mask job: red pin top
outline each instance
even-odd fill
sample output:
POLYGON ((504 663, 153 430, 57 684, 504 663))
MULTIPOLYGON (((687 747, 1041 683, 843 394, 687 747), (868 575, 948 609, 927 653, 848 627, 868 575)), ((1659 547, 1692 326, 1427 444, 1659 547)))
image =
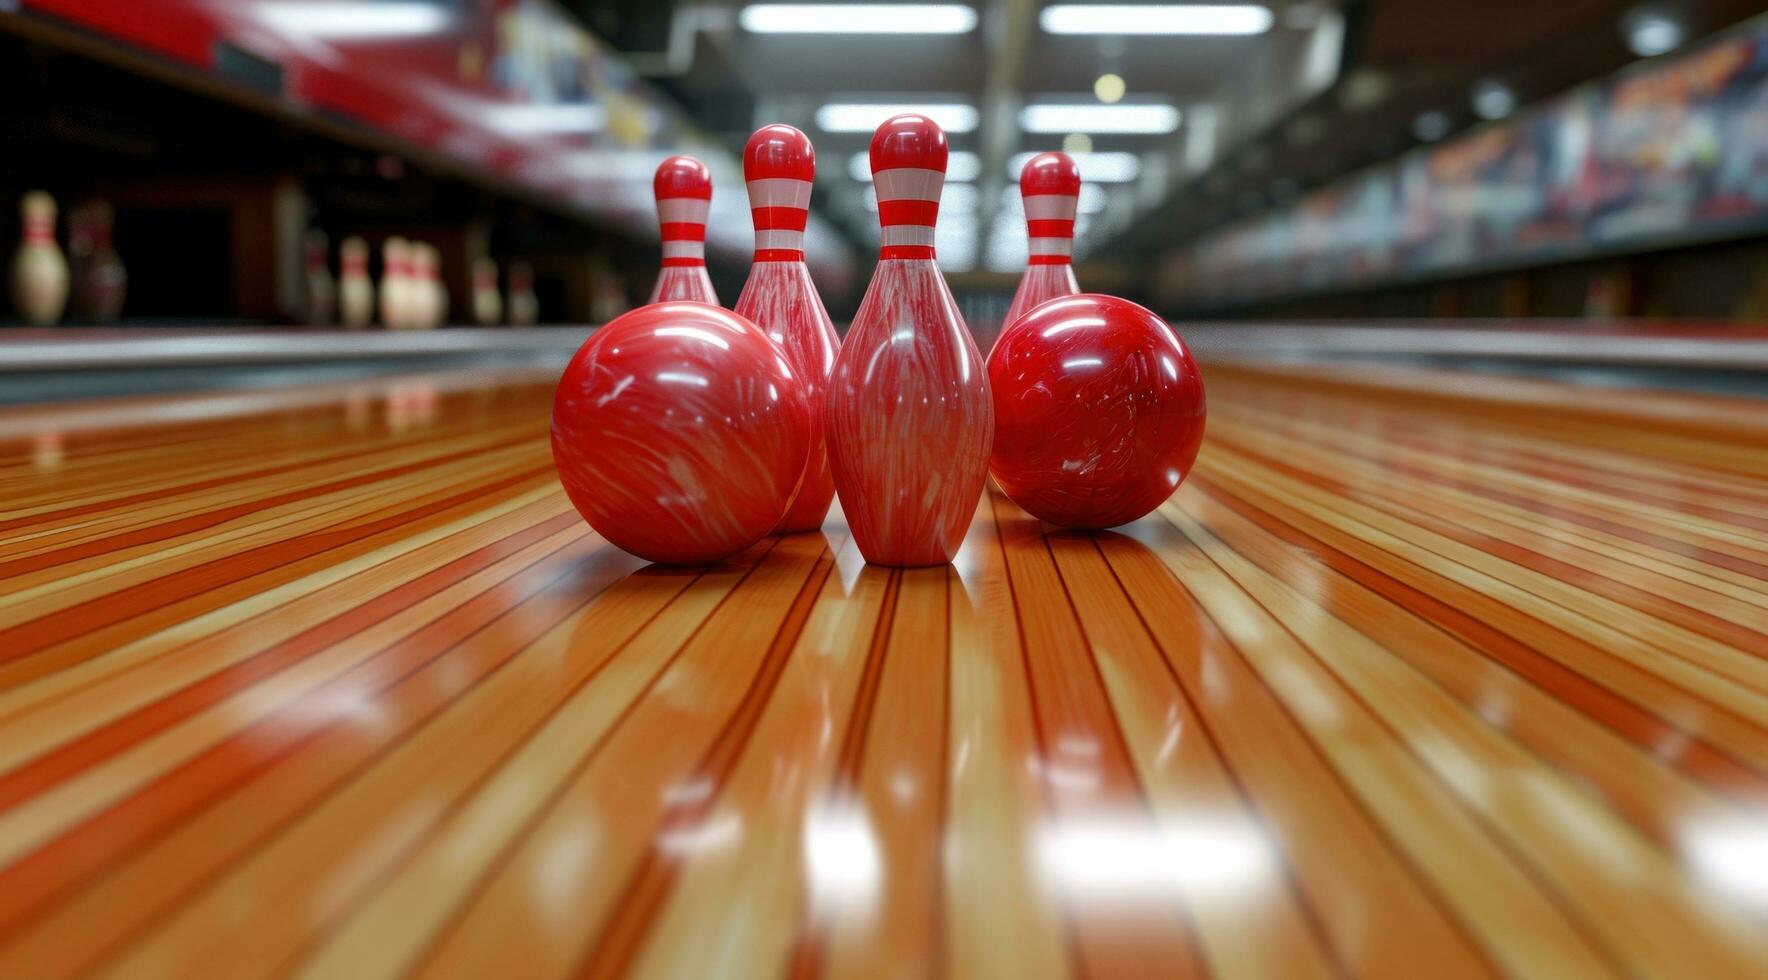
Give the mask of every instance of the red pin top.
POLYGON ((934 259, 934 230, 948 157, 946 135, 936 123, 922 115, 907 112, 888 119, 877 129, 869 151, 882 229, 880 259, 934 259))
POLYGON ((749 140, 744 152, 744 172, 756 234, 755 262, 803 261, 803 242, 815 170, 815 149, 804 133, 790 126, 775 123, 758 130, 749 140))
POLYGON ((711 174, 702 162, 690 156, 671 156, 659 165, 654 178, 655 197, 659 200, 686 198, 710 200, 712 195, 711 174))
POLYGON ((1029 265, 1070 264, 1080 183, 1078 167, 1069 155, 1058 151, 1035 154, 1022 168, 1020 185, 1029 238, 1029 265))
POLYGON ((702 162, 690 156, 672 156, 659 165, 653 181, 663 246, 664 266, 704 266, 704 241, 712 191, 710 172, 702 162))
POLYGON ((916 113, 904 113, 890 118, 878 127, 870 145, 870 163, 874 175, 887 170, 906 168, 936 171, 943 175, 947 167, 948 149, 945 133, 932 119, 916 113))
POLYGON ((1022 196, 1027 197, 1043 195, 1079 196, 1081 180, 1077 164, 1068 154, 1061 152, 1044 152, 1031 157, 1022 168, 1020 185, 1022 196))
POLYGON ((784 124, 772 124, 757 130, 748 141, 744 154, 744 180, 782 179, 813 181, 815 174, 815 151, 809 138, 800 130, 784 124))

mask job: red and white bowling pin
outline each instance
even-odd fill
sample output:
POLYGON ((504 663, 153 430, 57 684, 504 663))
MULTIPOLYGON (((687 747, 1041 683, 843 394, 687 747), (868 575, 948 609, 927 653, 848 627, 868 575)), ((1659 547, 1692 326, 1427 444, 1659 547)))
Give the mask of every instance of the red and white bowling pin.
POLYGON ((495 260, 483 256, 475 259, 472 268, 472 304, 475 322, 483 326, 497 325, 503 319, 503 303, 498 287, 498 270, 495 260))
POLYGON ((1003 326, 1047 300, 1080 293, 1072 268, 1074 228, 1081 183, 1078 167, 1070 156, 1061 152, 1047 152, 1034 155, 1022 168, 1020 187, 1029 237, 1028 265, 1009 307, 1003 326))
POLYGON ((661 271, 648 302, 686 300, 718 305, 718 300, 706 269, 704 253, 705 232, 712 195, 711 177, 705 165, 691 156, 673 156, 662 162, 654 176, 654 189, 661 232, 663 257, 661 271))
POLYGON ((410 308, 412 251, 410 243, 402 237, 392 236, 385 240, 382 247, 383 268, 379 291, 379 308, 382 322, 387 329, 404 329, 411 326, 410 308))
POLYGON ((945 133, 930 119, 911 112, 888 119, 874 134, 869 153, 883 230, 879 264, 835 361, 826 398, 827 438, 835 486, 858 547, 868 562, 881 565, 922 566, 948 563, 957 552, 982 495, 993 428, 993 409, 983 362, 935 261, 934 229, 948 155, 945 133))
POLYGON ((534 289, 533 270, 527 262, 512 262, 508 270, 508 321, 515 326, 532 326, 537 322, 539 311, 538 300, 534 289))
POLYGON ((351 236, 343 241, 340 247, 340 272, 338 280, 338 305, 344 325, 351 329, 363 329, 372 322, 375 306, 375 289, 368 270, 368 247, 361 237, 351 236))
POLYGON ((46 191, 30 191, 20 200, 24 235, 12 263, 12 297, 16 308, 26 321, 36 326, 52 326, 60 320, 67 304, 69 289, 69 269, 66 259, 55 238, 56 203, 46 191))
POLYGON ((756 234, 755 262, 733 310, 756 324, 783 349, 790 368, 800 377, 811 400, 811 450, 798 494, 776 530, 783 533, 817 530, 821 526, 835 493, 823 435, 824 393, 840 342, 811 278, 802 250, 815 169, 814 147, 804 133, 790 126, 776 124, 759 129, 749 140, 744 153, 744 172, 756 234))

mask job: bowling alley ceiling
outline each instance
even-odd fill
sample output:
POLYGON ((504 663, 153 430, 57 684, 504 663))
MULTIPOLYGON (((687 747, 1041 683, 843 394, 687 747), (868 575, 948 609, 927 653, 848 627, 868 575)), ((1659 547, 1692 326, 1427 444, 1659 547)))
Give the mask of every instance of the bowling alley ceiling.
POLYGON ((1652 17, 1670 23, 1680 41, 1695 39, 1759 11, 1757 0, 1552 0, 1442 0, 1277 0, 1191 8, 1192 27, 1200 10, 1237 10, 1201 33, 1158 33, 1147 9, 1128 15, 1110 5, 997 0, 927 6, 914 14, 920 33, 846 31, 866 22, 868 4, 837 4, 836 30, 805 30, 804 11, 734 0, 565 0, 565 5, 627 56, 640 72, 682 101, 702 127, 738 148, 757 123, 782 120, 809 131, 819 148, 818 207, 862 247, 876 238, 862 157, 870 127, 830 127, 818 112, 831 105, 934 105, 962 108, 966 125, 948 126, 952 147, 965 158, 947 182, 974 188, 950 194, 942 213, 940 252, 955 266, 1011 273, 1025 261, 1013 184, 1016 154, 1059 148, 1093 152, 1082 173, 1095 188, 1083 201, 1077 246, 1080 256, 1134 264, 1210 227, 1287 199, 1360 167, 1481 121, 1469 92, 1498 83, 1514 107, 1543 98, 1637 58, 1630 34, 1652 17), (1110 132, 1097 110, 1109 101, 1136 112, 1145 132, 1110 132))

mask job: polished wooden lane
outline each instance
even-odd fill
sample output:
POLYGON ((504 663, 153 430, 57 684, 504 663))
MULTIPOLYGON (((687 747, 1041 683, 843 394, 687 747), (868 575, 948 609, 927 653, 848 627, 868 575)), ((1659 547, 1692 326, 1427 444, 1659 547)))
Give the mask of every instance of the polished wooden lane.
POLYGON ((1394 369, 1209 365, 1210 435, 1194 476, 1155 516, 1093 536, 1040 526, 999 496, 984 499, 953 567, 899 571, 864 566, 838 515, 820 533, 769 540, 717 568, 649 568, 604 543, 574 515, 552 476, 545 436, 551 377, 519 370, 0 412, 0 977, 569 976, 1753 977, 1768 963, 1768 415, 1758 403, 1394 369))

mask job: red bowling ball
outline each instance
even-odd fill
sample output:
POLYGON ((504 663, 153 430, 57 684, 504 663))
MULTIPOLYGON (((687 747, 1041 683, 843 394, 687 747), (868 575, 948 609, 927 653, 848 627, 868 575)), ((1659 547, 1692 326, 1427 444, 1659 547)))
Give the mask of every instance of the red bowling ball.
POLYGON ((1176 490, 1191 468, 1202 442, 1206 413, 1203 383, 1190 353, 1166 323, 1153 312, 1125 300, 1093 293, 1047 301, 1006 326, 992 351, 987 367, 997 420, 989 469, 1003 493, 1028 513, 1053 524, 1082 530, 1125 524, 1154 510, 1176 490))
POLYGON ((616 318, 591 336, 570 361, 556 390, 552 419, 552 448, 555 465, 568 496, 590 525, 616 546, 650 561, 677 564, 709 563, 733 555, 768 534, 792 504, 803 475, 812 437, 808 395, 778 348, 754 323, 730 311, 696 302, 667 302, 643 307, 616 318))

